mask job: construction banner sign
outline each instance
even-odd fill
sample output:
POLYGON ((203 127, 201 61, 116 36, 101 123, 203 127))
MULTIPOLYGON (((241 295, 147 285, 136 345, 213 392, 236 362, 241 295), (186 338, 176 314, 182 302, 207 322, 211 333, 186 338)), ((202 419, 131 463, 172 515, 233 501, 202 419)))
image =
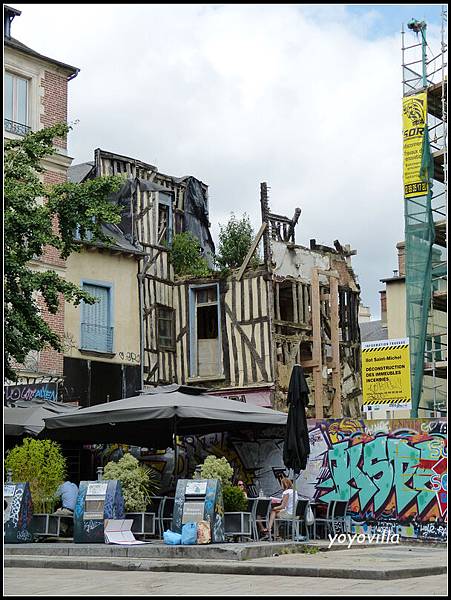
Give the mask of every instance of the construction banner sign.
POLYGON ((389 408, 410 408, 411 398, 409 339, 384 340, 362 343, 362 368, 363 406, 393 405, 389 408))
POLYGON ((423 180, 420 175, 421 164, 422 160, 422 150, 425 127, 427 124, 427 93, 421 93, 416 95, 403 98, 403 164, 404 198, 427 195, 428 191, 428 182, 423 180))

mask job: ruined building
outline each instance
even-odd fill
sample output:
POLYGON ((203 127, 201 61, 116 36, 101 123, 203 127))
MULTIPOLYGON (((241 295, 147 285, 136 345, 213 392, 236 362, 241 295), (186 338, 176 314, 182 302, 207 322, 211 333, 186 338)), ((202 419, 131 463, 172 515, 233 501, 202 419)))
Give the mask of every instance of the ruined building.
POLYGON ((295 227, 301 211, 297 208, 293 219, 271 213, 268 204, 266 183, 261 185, 262 225, 254 244, 263 243, 263 256, 257 269, 248 267, 247 262, 227 277, 217 273, 201 278, 176 278, 168 252, 175 232, 192 231, 200 241, 205 256, 212 265, 214 246, 209 230, 208 187, 194 177, 177 178, 160 173, 156 167, 133 159, 96 149, 94 161, 74 168, 85 169, 80 181, 88 177, 124 173, 127 181, 115 199, 123 206, 120 228, 129 242, 143 251, 138 276, 141 321, 140 360, 143 387, 177 383, 209 388, 210 393, 264 406, 284 407, 291 368, 297 362, 304 366, 311 388, 309 417, 360 416, 360 340, 358 324, 359 290, 350 262, 353 251, 335 241, 335 249, 318 245, 312 239, 310 249, 295 244, 295 227))

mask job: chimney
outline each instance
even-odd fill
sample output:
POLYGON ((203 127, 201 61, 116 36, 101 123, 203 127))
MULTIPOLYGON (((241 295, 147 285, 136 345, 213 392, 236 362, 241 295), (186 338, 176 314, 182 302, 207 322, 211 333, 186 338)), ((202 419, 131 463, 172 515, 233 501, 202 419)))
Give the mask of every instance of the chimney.
POLYGON ((14 18, 21 15, 21 11, 5 5, 4 8, 4 37, 11 38, 11 24, 14 18))
POLYGON ((398 250, 398 266, 399 274, 400 278, 405 276, 405 241, 404 241, 397 243, 396 247, 398 250))
POLYGON ((380 299, 381 319, 382 322, 385 326, 387 323, 387 311, 386 294, 386 290, 382 290, 378 293, 380 293, 380 299))

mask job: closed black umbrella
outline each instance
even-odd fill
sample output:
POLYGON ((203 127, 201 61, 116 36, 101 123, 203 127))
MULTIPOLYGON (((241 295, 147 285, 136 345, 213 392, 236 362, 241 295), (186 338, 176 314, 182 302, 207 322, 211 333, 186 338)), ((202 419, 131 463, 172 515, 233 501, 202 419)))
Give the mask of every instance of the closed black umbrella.
POLYGON ((306 409, 308 402, 309 389, 307 384, 302 366, 298 365, 294 365, 290 380, 287 399, 288 409, 288 415, 283 450, 283 462, 288 469, 293 469, 294 473, 298 474, 306 468, 308 456, 310 452, 310 448, 306 414, 306 409))

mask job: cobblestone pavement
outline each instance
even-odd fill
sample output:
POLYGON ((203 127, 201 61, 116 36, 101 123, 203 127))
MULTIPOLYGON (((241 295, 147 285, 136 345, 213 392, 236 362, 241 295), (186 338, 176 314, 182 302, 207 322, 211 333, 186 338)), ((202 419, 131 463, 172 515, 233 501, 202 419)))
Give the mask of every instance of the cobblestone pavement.
POLYGON ((447 575, 442 575, 386 581, 379 581, 280 576, 217 575, 211 574, 128 572, 63 569, 54 569, 4 568, 4 596, 18 595, 31 596, 47 595, 51 596, 156 595, 202 596, 221 595, 233 596, 248 595, 268 596, 273 595, 391 595, 447 595, 447 575))

